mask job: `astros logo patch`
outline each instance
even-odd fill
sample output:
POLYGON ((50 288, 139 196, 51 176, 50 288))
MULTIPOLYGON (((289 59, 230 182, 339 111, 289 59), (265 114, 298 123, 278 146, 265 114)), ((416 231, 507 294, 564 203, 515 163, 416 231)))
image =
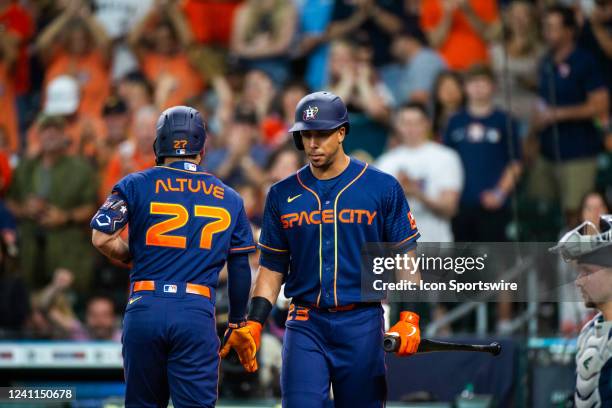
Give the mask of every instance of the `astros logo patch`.
POLYGON ((303 111, 303 120, 307 121, 316 119, 319 110, 318 107, 314 106, 315 107, 308 106, 308 108, 303 111))

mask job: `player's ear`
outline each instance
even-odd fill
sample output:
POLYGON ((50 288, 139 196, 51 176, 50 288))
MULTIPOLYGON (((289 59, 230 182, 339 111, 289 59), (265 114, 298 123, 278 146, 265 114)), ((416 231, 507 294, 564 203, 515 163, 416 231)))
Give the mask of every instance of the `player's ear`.
POLYGON ((345 138, 346 134, 346 128, 345 126, 341 126, 338 130, 338 140, 340 144, 342 144, 345 138))

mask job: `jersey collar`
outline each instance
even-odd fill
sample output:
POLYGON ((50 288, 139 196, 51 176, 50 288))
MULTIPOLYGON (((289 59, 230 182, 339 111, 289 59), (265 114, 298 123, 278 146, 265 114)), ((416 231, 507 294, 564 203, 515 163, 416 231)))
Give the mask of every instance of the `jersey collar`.
POLYGON ((349 181, 356 177, 363 169, 366 164, 357 159, 350 157, 350 162, 346 169, 344 169, 342 173, 330 179, 320 180, 314 176, 310 168, 310 165, 308 164, 298 171, 299 176, 302 181, 309 187, 314 185, 319 182, 324 182, 342 181, 347 180, 349 181))
POLYGON ((161 166, 162 167, 167 167, 179 170, 182 170, 192 172, 202 172, 203 170, 200 166, 188 161, 177 161, 161 166))

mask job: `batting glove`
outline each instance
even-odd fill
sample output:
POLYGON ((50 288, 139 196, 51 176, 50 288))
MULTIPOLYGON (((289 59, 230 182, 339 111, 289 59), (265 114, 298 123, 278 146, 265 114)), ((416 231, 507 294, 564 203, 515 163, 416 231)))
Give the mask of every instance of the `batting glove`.
POLYGON ((229 353, 232 348, 238 353, 240 362, 247 372, 255 372, 258 368, 256 357, 256 353, 260 346, 260 342, 262 326, 259 322, 252 321, 248 321, 240 324, 234 324, 230 323, 228 328, 225 333, 222 347, 220 351, 220 357, 225 358, 229 353))
POLYGON ((400 346, 396 354, 399 356, 408 356, 416 353, 420 342, 419 315, 415 313, 407 311, 400 312, 400 320, 393 326, 389 330, 386 334, 394 335, 399 337, 401 341, 400 346))

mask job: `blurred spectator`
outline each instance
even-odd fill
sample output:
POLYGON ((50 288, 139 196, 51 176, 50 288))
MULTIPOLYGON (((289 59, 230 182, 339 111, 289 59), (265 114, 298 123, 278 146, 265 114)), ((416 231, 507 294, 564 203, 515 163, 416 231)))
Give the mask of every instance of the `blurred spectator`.
POLYGON ((0 125, 2 128, 9 153, 18 153, 20 146, 20 142, 18 126, 18 120, 14 87, 14 78, 16 54, 17 50, 13 43, 14 41, 7 32, 0 30, 0 106, 2 106, 2 115, 0 115, 0 125))
POLYGON ((161 111, 171 106, 184 104, 186 100, 198 94, 204 85, 202 79, 191 63, 187 53, 188 48, 191 44, 192 35, 176 0, 161 0, 133 29, 128 38, 128 42, 138 57, 142 70, 147 78, 154 85, 154 98, 155 104, 161 111))
POLYGON ((74 77, 78 82, 81 95, 78 109, 80 114, 95 117, 100 117, 103 106, 109 94, 110 86, 108 67, 110 47, 108 36, 92 15, 88 5, 81 0, 70 0, 62 13, 51 22, 36 39, 36 50, 41 56, 46 65, 45 76, 45 85, 48 86, 55 78, 66 75, 74 77))
MULTIPOLYGON (((261 206, 261 196, 258 187, 252 183, 246 183, 235 186, 235 190, 243 200, 245 211, 252 226, 260 227, 262 223, 263 208, 261 206)), ((253 270, 256 271, 257 267, 253 270)))
MULTIPOLYGON (((609 102, 609 96, 597 62, 588 52, 578 47, 575 40, 577 25, 573 10, 559 6, 548 10, 544 18, 545 36, 549 51, 539 68, 539 95, 541 100, 536 108, 532 125, 535 131, 539 132, 540 156, 533 169, 530 189, 533 196, 542 199, 558 202, 559 198, 566 217, 567 225, 576 224, 581 197, 594 187, 597 164, 596 156, 602 150, 601 133, 594 123, 603 117, 607 119, 609 102)), ((532 138, 527 145, 528 158, 533 159, 536 141, 532 138)))
POLYGON ((411 101, 420 102, 425 104, 429 103, 432 90, 437 77, 445 68, 445 63, 437 53, 428 47, 424 35, 418 27, 404 29, 394 37, 391 48, 392 55, 400 62, 384 68, 381 73, 386 85, 392 92, 395 106, 400 106, 411 101))
POLYGON ((117 147, 107 166, 104 169, 101 175, 102 180, 98 194, 100 202, 105 200, 109 191, 112 191, 115 184, 122 178, 130 173, 145 170, 155 165, 155 157, 153 149, 153 145, 156 134, 156 125, 159 113, 155 107, 148 106, 139 109, 134 116, 132 126, 132 138, 124 141, 117 147))
POLYGON ((453 150, 443 145, 428 140, 431 132, 431 122, 424 104, 412 103, 398 108, 394 122, 394 129, 402 144, 382 155, 375 164, 380 169, 396 177, 402 186, 410 204, 411 211, 418 223, 422 241, 427 242, 452 242, 453 238, 450 220, 456 213, 463 184, 463 168, 458 154, 453 150))
POLYGON ((75 319, 70 337, 72 340, 87 341, 111 341, 120 342, 122 333, 118 326, 118 318, 113 300, 109 297, 101 295, 96 295, 88 300, 86 307, 85 326, 80 321, 75 319))
POLYGON ((487 44, 496 38, 501 26, 499 19, 496 0, 423 0, 421 11, 421 26, 426 32, 432 47, 438 49, 450 68, 460 70, 464 70, 475 64, 480 64, 488 62, 487 44))
POLYGON ((3 239, 0 239, 0 338, 18 338, 30 313, 30 309, 28 289, 17 271, 13 267, 13 262, 9 259, 10 251, 4 239, 6 232, 4 224, 9 216, 0 201, 0 230, 3 239))
POLYGON ((242 92, 240 99, 240 104, 249 110, 253 111, 256 116, 256 121, 259 123, 271 112, 273 103, 277 93, 274 80, 269 74, 261 70, 255 69, 247 72, 244 78, 244 82, 242 92))
POLYGON ((444 137, 445 144, 459 152, 465 172, 465 184, 460 202, 460 208, 453 222, 453 232, 456 242, 506 242, 506 227, 510 219, 508 196, 512 193, 521 172, 521 165, 519 161, 520 146, 517 121, 508 117, 506 112, 496 109, 493 104, 493 97, 495 88, 494 75, 490 69, 482 66, 475 66, 468 72, 465 86, 468 99, 466 108, 450 118, 444 137))
POLYGON ((153 104, 154 89, 152 85, 142 73, 136 71, 128 74, 119 81, 117 92, 119 97, 125 101, 129 112, 132 115, 139 110, 139 109, 153 104))
POLYGON ((304 156, 295 147, 292 141, 280 148, 270 155, 268 162, 265 168, 267 177, 267 181, 264 189, 266 194, 271 185, 288 177, 297 172, 304 164, 304 156))
POLYGON ((504 37, 505 42, 498 42, 491 49, 491 62, 497 78, 496 82, 500 87, 500 91, 496 93, 495 101, 498 106, 507 106, 506 99, 510 93, 510 113, 520 121, 523 128, 527 129, 537 95, 537 66, 543 54, 543 49, 538 31, 538 22, 534 5, 526 0, 514 0, 504 12, 505 18, 504 28, 507 32, 504 37))
POLYGON ((187 0, 183 2, 182 8, 193 35, 194 43, 198 45, 197 50, 198 58, 203 63, 199 66, 207 77, 212 78, 224 72, 233 27, 234 15, 242 0, 187 0))
MULTIPOLYGON (((559 264, 560 294, 561 298, 559 314, 560 328, 561 333, 567 336, 572 336, 578 334, 585 323, 593 317, 594 312, 586 308, 583 302, 580 302, 581 297, 578 289, 575 285, 576 275, 576 271, 574 266, 565 262, 559 256, 559 264)), ((590 191, 582 198, 580 208, 580 216, 579 223, 588 222, 595 226, 599 226, 600 215, 609 214, 610 210, 603 196, 599 192, 590 191)), ((597 234, 598 232, 593 229, 592 226, 587 225, 584 230, 584 234, 597 234)), ((578 225, 569 225, 565 232, 578 226, 578 225)))
POLYGON ((32 296, 32 313, 29 324, 32 337, 40 338, 59 339, 65 340, 69 338, 72 331, 76 326, 77 319, 73 307, 71 291, 74 280, 74 275, 70 270, 63 268, 58 268, 53 271, 53 275, 49 283, 43 288, 32 296))
POLYGON ((265 72, 279 84, 283 84, 289 78, 289 47, 294 36, 297 22, 296 10, 292 2, 284 0, 247 0, 236 10, 230 46, 230 51, 246 69, 257 69, 265 72))
MULTIPOLYGON (((10 53, 14 53, 14 66, 9 69, 13 74, 11 76, 14 94, 18 109, 19 124, 18 127, 19 131, 23 131, 25 126, 24 120, 26 115, 28 94, 30 90, 30 68, 28 58, 27 49, 30 41, 34 33, 34 25, 31 16, 25 8, 17 2, 13 0, 0 0, 0 26, 5 27, 0 34, 0 48, 4 49, 6 47, 11 49, 10 53)), ((2 102, 2 97, 5 92, 0 91, 0 106, 11 108, 8 105, 2 102)), ((0 89, 4 86, 0 84, 0 89)), ((3 114, 8 114, 8 112, 3 112, 3 114)))
POLYGON ((390 92, 379 78, 372 64, 372 48, 365 39, 359 45, 341 41, 335 41, 331 44, 329 67, 329 82, 328 87, 330 91, 342 98, 349 111, 351 126, 350 134, 343 143, 345 151, 349 153, 358 149, 364 150, 373 157, 379 156, 383 151, 387 137, 387 131, 386 126, 390 118, 392 97, 390 92))
POLYGON ((392 60, 389 47, 393 35, 399 32, 402 26, 412 26, 418 24, 416 17, 406 11, 402 0, 377 1, 373 0, 336 0, 333 8, 332 21, 328 28, 327 37, 331 40, 346 38, 367 37, 373 46, 373 64, 378 67, 391 62, 392 60))
POLYGON ((82 292, 88 289, 92 270, 92 250, 85 227, 95 210, 97 184, 93 169, 81 159, 67 154, 67 139, 63 118, 48 116, 41 119, 38 126, 41 138, 41 153, 39 157, 23 159, 16 168, 13 181, 10 188, 8 204, 11 211, 19 221, 20 245, 20 269, 32 287, 38 287, 47 280, 53 270, 59 267, 67 267, 76 274, 77 289, 82 292))
POLYGON ((103 109, 103 119, 105 126, 106 137, 104 143, 100 143, 97 150, 96 163, 98 168, 104 169, 117 150, 120 144, 129 138, 130 116, 127 110, 127 107, 123 100, 115 96, 110 96, 103 109))
POLYGON ((9 188, 12 176, 12 168, 10 162, 10 152, 8 144, 8 133, 4 127, 0 124, 0 199, 2 199, 9 188))
POLYGON ((214 173, 228 185, 234 186, 246 183, 253 183, 258 186, 262 185, 265 179, 263 168, 269 155, 269 149, 262 143, 256 113, 247 106, 239 105, 236 110, 233 121, 223 135, 226 145, 210 152, 205 155, 205 167, 214 173))
POLYGON ((594 7, 589 17, 585 20, 580 32, 578 44, 582 48, 590 52, 593 56, 602 73, 609 92, 612 92, 612 1, 608 0, 598 0, 594 2, 594 7))
POLYGON ((314 89, 321 89, 325 82, 326 69, 329 49, 328 38, 326 34, 328 26, 330 23, 334 6, 334 1, 330 0, 294 0, 296 5, 299 25, 297 46, 295 46, 294 57, 298 57, 297 64, 298 72, 293 72, 299 76, 303 73, 303 77, 309 88, 314 89))
MULTIPOLYGON (((46 116, 52 116, 61 117, 65 127, 64 131, 68 138, 67 142, 68 154, 76 154, 85 156, 95 161, 95 155, 98 145, 105 140, 105 125, 99 117, 94 117, 79 113, 78 108, 80 104, 80 94, 77 81, 73 77, 64 75, 55 78, 48 84, 45 94, 46 96, 42 114, 46 116)), ((28 131, 27 140, 26 157, 33 158, 40 154, 42 143, 39 122, 35 122, 28 131)))
POLYGON ((434 138, 441 140, 444 133, 450 117, 464 108, 466 99, 462 78, 457 72, 447 71, 441 73, 437 78, 433 88, 433 112, 434 116, 433 123, 434 138))
POLYGON ((121 78, 131 71, 138 68, 138 62, 127 45, 124 41, 130 30, 136 24, 147 14, 154 4, 154 0, 124 0, 120 1, 110 0, 92 0, 93 7, 95 11, 95 18, 103 28, 113 43, 112 54, 111 78, 114 80, 121 78))
POLYGON ((289 140, 289 134, 287 131, 291 126, 295 119, 295 108, 300 100, 308 93, 308 89, 304 83, 300 81, 292 81, 285 85, 281 92, 279 112, 272 115, 268 115, 262 122, 261 126, 265 144, 273 148, 277 147, 289 140))

